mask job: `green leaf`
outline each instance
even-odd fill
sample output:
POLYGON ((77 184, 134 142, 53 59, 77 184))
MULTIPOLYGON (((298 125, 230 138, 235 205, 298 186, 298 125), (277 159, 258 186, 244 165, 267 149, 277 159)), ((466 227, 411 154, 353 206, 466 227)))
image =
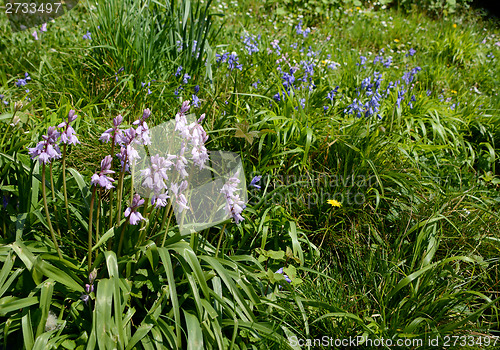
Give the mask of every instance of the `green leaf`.
POLYGON ((187 349, 190 350, 196 350, 204 348, 203 336, 199 321, 197 317, 184 310, 183 311, 186 320, 186 324, 188 332, 187 349))
POLYGON ((39 302, 39 297, 33 297, 19 298, 12 296, 6 296, 0 300, 0 316, 4 316, 8 313, 14 311, 18 311, 21 309, 26 308, 39 302))

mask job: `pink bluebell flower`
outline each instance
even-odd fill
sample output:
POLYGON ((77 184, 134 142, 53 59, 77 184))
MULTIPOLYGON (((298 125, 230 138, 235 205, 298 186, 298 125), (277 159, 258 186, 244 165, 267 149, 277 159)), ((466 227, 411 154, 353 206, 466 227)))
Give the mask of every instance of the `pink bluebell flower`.
POLYGON ((39 161, 44 164, 50 163, 53 159, 60 159, 61 157, 60 149, 56 143, 60 135, 55 126, 50 126, 47 131, 47 135, 42 135, 43 141, 41 141, 33 148, 29 148, 29 154, 33 160, 38 157, 39 161))
POLYGON ((114 143, 117 144, 121 143, 121 140, 123 133, 118 127, 122 123, 123 119, 124 118, 120 115, 119 115, 113 119, 113 123, 114 127, 108 129, 103 133, 99 139, 101 142, 105 142, 105 143, 109 142, 110 139, 114 139, 114 143))
POLYGON ((239 170, 232 176, 234 177, 229 178, 227 182, 222 186, 221 193, 225 195, 226 201, 225 209, 226 213, 232 217, 237 224, 245 219, 241 215, 243 210, 246 206, 237 193, 238 189, 237 187, 240 182, 238 178, 239 170))
POLYGON ((176 203, 179 207, 181 212, 184 210, 188 210, 190 209, 187 202, 187 199, 183 193, 187 188, 188 184, 186 180, 184 180, 179 184, 175 183, 171 183, 170 189, 175 196, 176 203))
POLYGON ((124 213, 124 216, 129 218, 129 221, 131 225, 135 225, 139 223, 142 220, 144 220, 144 217, 137 210, 137 208, 143 205, 145 201, 141 199, 139 194, 135 194, 132 200, 132 202, 131 206, 126 209, 124 213))
POLYGON ((115 187, 111 183, 115 181, 113 178, 106 176, 106 175, 115 173, 111 170, 112 156, 108 154, 101 162, 101 171, 93 175, 91 179, 91 184, 96 186, 98 185, 108 190, 115 187))
POLYGON ((68 122, 64 121, 58 125, 58 127, 63 129, 62 133, 61 134, 61 142, 68 144, 77 145, 75 144, 80 143, 76 135, 75 131, 69 124, 77 118, 77 114, 76 116, 74 110, 70 110, 68 116, 68 122))

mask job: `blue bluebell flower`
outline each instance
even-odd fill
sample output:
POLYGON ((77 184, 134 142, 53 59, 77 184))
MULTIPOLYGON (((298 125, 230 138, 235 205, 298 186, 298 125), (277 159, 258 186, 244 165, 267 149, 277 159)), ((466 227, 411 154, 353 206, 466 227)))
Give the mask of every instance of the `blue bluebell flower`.
POLYGON ((355 64, 357 65, 361 65, 361 66, 365 65, 365 64, 367 60, 368 59, 364 56, 360 56, 360 63, 355 64))
POLYGON ((17 87, 22 87, 26 85, 28 81, 32 80, 31 79, 28 73, 26 71, 25 76, 25 77, 20 79, 15 83, 17 87))
POLYGON ((288 89, 293 88, 293 84, 295 81, 294 73, 295 73, 294 69, 292 68, 290 69, 290 73, 285 72, 282 77, 283 82, 283 86, 288 90, 288 89))
POLYGON ((86 40, 91 40, 91 35, 90 31, 87 31, 87 33, 83 35, 83 39, 86 40))
POLYGON ((335 89, 331 90, 327 95, 327 99, 329 99, 333 104, 333 100, 339 88, 339 86, 336 86, 335 89))
POLYGON ((176 77, 180 76, 183 69, 183 67, 181 66, 179 66, 175 74, 176 77))
POLYGON ((259 35, 257 38, 253 35, 247 35, 244 37, 242 37, 245 47, 249 55, 259 52, 259 49, 257 41, 258 40, 260 41, 261 36, 259 35))
POLYGON ((309 34, 311 30, 309 29, 311 28, 306 28, 304 31, 302 28, 302 20, 300 20, 300 21, 295 28, 296 30, 297 35, 302 35, 305 39, 309 34))
POLYGON ((389 68, 392 62, 392 57, 389 56, 385 62, 384 61, 383 65, 385 68, 389 68))
POLYGON ((216 63, 221 63, 226 62, 226 61, 228 57, 229 53, 225 52, 227 53, 220 54, 216 54, 216 63))
POLYGON ((284 273, 283 268, 282 266, 281 268, 276 271, 276 273, 281 274, 284 276, 286 282, 290 283, 292 282, 290 278, 284 273))
POLYGON ((409 51, 405 56, 405 57, 412 56, 416 53, 416 50, 412 48, 410 48, 409 51))
POLYGON ((198 108, 199 106, 199 100, 198 95, 197 97, 194 93, 192 96, 192 103, 194 107, 198 108))
POLYGON ((229 67, 231 71, 232 70, 235 68, 240 70, 241 72, 242 68, 242 65, 238 63, 239 58, 235 52, 234 52, 230 54, 227 61, 229 67))
POLYGON ((260 180, 261 180, 262 176, 256 176, 251 180, 250 185, 251 186, 252 186, 258 189, 261 189, 261 186, 257 184, 260 180))

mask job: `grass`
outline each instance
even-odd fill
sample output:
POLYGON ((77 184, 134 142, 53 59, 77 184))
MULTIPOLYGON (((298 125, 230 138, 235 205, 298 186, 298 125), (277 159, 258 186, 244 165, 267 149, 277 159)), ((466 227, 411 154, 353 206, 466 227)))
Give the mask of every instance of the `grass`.
POLYGON ((440 339, 441 344, 452 336, 474 337, 473 349, 498 339, 499 193, 499 119, 500 33, 497 25, 471 9, 434 19, 416 12, 407 14, 389 9, 344 4, 335 10, 294 12, 273 2, 205 2, 134 2, 117 21, 112 13, 128 4, 118 0, 101 4, 86 2, 49 24, 36 42, 29 31, 11 34, 6 17, 0 17, 2 59, 0 63, 0 93, 8 104, 0 103, 0 129, 10 134, 0 145, 0 190, 8 203, 0 210, 0 229, 2 233, 0 285, 0 322, 3 346, 77 348, 111 348, 116 339, 119 349, 210 345, 214 348, 293 348, 293 339, 347 338, 390 339, 440 339), (144 108, 151 108, 150 127, 172 119, 183 101, 198 97, 200 105, 192 108, 197 117, 206 112, 207 148, 240 154, 247 183, 260 174, 260 189, 250 187, 242 224, 219 224, 191 237, 179 237, 175 223, 161 232, 163 211, 154 211, 143 231, 119 222, 108 229, 107 220, 115 193, 105 191, 93 217, 100 226, 93 250, 99 274, 88 306, 80 297, 88 278, 86 255, 90 192, 89 179, 112 149, 96 140, 119 113, 128 127, 144 108), (33 147, 49 125, 57 125, 71 108, 81 117, 74 123, 82 144, 70 147, 67 178, 73 240, 66 233, 69 229, 65 216, 60 163, 54 162, 55 185, 47 184, 51 220, 62 233, 63 260, 57 258, 43 212, 40 168, 28 158, 26 147, 33 147), (126 231, 123 255, 115 250, 119 233, 126 231), (58 327, 50 330, 45 326, 50 312, 56 313, 58 327), (27 72, 31 78, 23 88, 14 84, 27 72), (339 200, 340 208, 327 203, 329 199, 339 200), (164 234, 169 237, 165 246, 159 244, 164 234), (198 57, 193 40, 201 44, 198 57), (82 38, 90 30, 92 41, 82 38), (282 267, 290 283, 277 270, 282 267), (179 52, 177 42, 186 43, 179 52))

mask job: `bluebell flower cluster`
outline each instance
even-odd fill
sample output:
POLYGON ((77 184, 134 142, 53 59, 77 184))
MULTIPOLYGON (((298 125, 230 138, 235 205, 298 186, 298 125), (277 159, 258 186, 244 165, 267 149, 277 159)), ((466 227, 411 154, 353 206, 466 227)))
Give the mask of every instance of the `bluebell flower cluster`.
POLYGON ((334 99, 334 98, 339 88, 339 86, 337 86, 327 94, 327 99, 329 99, 332 104, 334 99))
POLYGON ((260 34, 256 37, 255 35, 246 34, 246 35, 241 37, 243 40, 243 44, 245 45, 245 49, 247 50, 248 55, 259 52, 258 41, 262 40, 261 39, 261 35, 260 34))
POLYGON ((28 73, 26 71, 24 78, 18 79, 18 81, 14 84, 18 87, 22 87, 28 84, 26 83, 31 80, 31 79, 28 73))
POLYGON ((147 85, 147 95, 150 95, 152 93, 150 89, 150 85, 152 81, 155 81, 153 80, 151 81, 146 84, 147 83, 141 82, 141 85, 143 88, 147 85))
POLYGON ((235 69, 235 68, 240 70, 241 71, 242 70, 242 66, 239 62, 239 58, 235 52, 233 52, 230 54, 227 52, 220 55, 221 54, 216 54, 216 62, 218 63, 222 63, 227 62, 228 66, 228 67, 231 71, 235 69))
POLYGON ((180 76, 183 69, 183 67, 181 66, 179 66, 175 74, 176 77, 179 77, 180 76))
POLYGON ((300 21, 295 28, 296 30, 297 35, 301 35, 305 38, 309 35, 311 31, 310 28, 302 29, 302 20, 300 20, 300 21))
POLYGON ((373 75, 374 79, 372 83, 372 77, 370 76, 364 79, 361 83, 360 90, 358 87, 357 95, 358 97, 354 99, 352 103, 345 108, 344 113, 351 115, 352 114, 356 115, 359 118, 363 116, 366 118, 376 115, 381 118, 379 113, 380 111, 382 96, 380 90, 382 79, 382 74, 375 71, 373 75), (368 99, 363 103, 361 100, 363 96, 368 99))
POLYGON ((91 35, 90 31, 87 31, 87 33, 83 35, 83 39, 86 40, 91 40, 91 35))
POLYGON ((405 57, 412 56, 416 53, 416 50, 412 48, 410 48, 409 51, 405 56, 405 57))
POLYGON ((124 67, 122 67, 116 72, 115 73, 115 81, 118 82, 119 78, 118 79, 118 74, 119 74, 124 71, 124 67))
POLYGON ((292 68, 291 67, 289 73, 285 72, 282 76, 283 84, 284 87, 287 91, 294 88, 295 76, 294 77, 295 70, 292 68))

